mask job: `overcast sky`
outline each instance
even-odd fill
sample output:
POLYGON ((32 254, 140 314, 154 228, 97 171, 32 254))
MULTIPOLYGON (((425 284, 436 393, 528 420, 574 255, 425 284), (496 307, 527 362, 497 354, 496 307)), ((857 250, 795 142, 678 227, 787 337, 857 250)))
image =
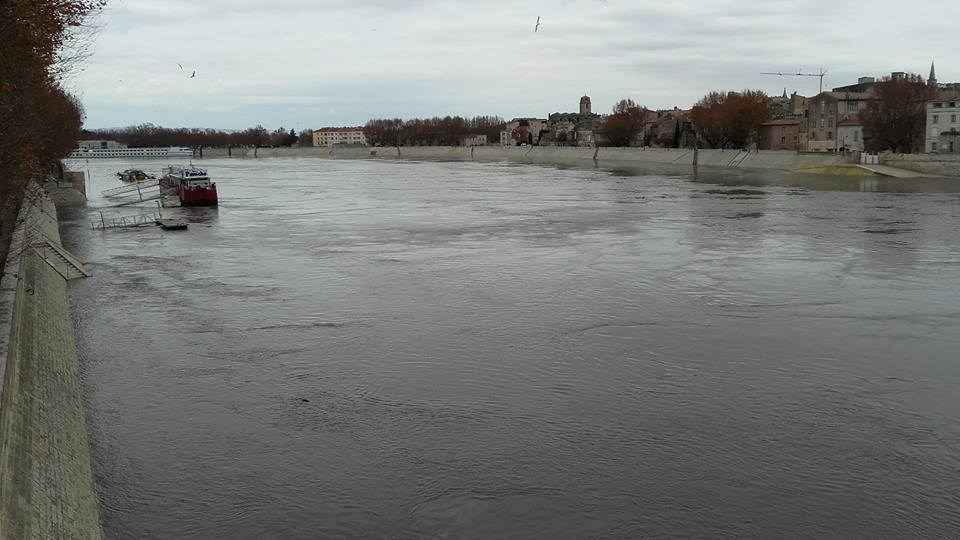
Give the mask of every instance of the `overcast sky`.
POLYGON ((545 116, 552 112, 576 110, 581 94, 590 94, 596 112, 608 112, 618 98, 630 98, 650 108, 689 107, 708 90, 758 88, 773 94, 795 90, 806 96, 818 93, 817 77, 765 77, 759 72, 827 69, 824 88, 853 83, 859 75, 881 76, 895 70, 927 74, 933 58, 940 81, 960 80, 955 52, 960 9, 955 1, 931 0, 911 4, 900 1, 770 0, 528 0, 520 2, 485 0, 113 0, 96 22, 100 29, 88 63, 69 83, 85 104, 88 127, 116 127, 148 122, 160 125, 235 129, 257 125, 299 129, 362 124, 371 118, 453 115, 545 116), (542 26, 533 32, 538 15, 542 26))

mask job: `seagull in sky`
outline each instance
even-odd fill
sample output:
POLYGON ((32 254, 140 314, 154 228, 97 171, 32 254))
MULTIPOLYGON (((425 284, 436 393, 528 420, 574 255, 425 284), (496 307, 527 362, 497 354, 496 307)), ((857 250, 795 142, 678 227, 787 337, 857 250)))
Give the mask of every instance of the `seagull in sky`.
POLYGON ((179 63, 177 63, 177 64, 181 70, 183 70, 183 66, 179 63))
POLYGON ((194 78, 195 78, 196 74, 196 70, 193 70, 193 71, 190 77, 191 79, 194 78))
POLYGON ((535 27, 535 33, 537 32, 539 27, 541 23, 540 22, 540 16, 538 16, 537 21, 535 27))

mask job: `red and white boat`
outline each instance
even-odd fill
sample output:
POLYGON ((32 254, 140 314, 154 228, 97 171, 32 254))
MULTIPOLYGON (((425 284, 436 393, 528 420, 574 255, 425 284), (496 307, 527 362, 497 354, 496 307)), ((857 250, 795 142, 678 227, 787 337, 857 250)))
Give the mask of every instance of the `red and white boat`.
POLYGON ((218 206, 218 197, 216 184, 210 180, 206 170, 191 166, 187 167, 181 167, 171 166, 164 169, 160 183, 162 188, 167 191, 175 192, 179 199, 182 206, 218 206))

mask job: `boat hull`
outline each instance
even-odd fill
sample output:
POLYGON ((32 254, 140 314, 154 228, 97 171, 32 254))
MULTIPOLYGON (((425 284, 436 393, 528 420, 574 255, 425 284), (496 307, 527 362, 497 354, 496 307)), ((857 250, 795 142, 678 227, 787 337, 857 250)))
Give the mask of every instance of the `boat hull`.
POLYGON ((218 206, 218 196, 215 183, 208 188, 182 188, 178 187, 176 191, 182 206, 218 206))

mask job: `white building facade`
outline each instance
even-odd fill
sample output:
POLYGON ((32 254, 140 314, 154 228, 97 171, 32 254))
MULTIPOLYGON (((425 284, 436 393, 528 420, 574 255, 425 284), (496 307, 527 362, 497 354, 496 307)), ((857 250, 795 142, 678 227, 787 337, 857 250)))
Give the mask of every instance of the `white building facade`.
POLYGON ((320 146, 351 145, 366 146, 367 142, 362 127, 350 127, 338 128, 326 127, 314 131, 313 136, 313 146, 320 146))
POLYGON ((483 146, 487 145, 487 136, 484 134, 471 134, 465 136, 461 138, 460 142, 461 146, 465 146, 469 147, 474 146, 483 146))
POLYGON ((127 145, 113 140, 88 139, 78 141, 78 148, 82 150, 91 150, 95 149, 102 150, 113 150, 127 148, 127 145))
POLYGON ((960 151, 957 145, 956 135, 960 130, 960 92, 942 92, 933 100, 928 102, 926 108, 926 123, 925 152, 930 153, 955 153, 960 151))

